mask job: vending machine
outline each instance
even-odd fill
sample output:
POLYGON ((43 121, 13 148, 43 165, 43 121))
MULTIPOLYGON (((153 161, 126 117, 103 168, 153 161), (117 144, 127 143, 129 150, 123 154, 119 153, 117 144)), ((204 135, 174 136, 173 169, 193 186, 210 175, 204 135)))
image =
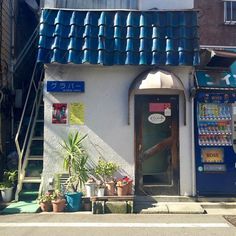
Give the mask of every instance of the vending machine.
POLYGON ((236 194, 236 90, 232 87, 236 85, 234 79, 230 74, 227 78, 232 78, 232 82, 229 86, 224 79, 226 75, 225 74, 214 76, 204 72, 197 72, 196 80, 197 86, 197 91, 195 97, 194 107, 195 117, 195 155, 196 177, 196 187, 197 195, 202 196, 215 195, 213 196, 222 195, 227 196, 236 194))

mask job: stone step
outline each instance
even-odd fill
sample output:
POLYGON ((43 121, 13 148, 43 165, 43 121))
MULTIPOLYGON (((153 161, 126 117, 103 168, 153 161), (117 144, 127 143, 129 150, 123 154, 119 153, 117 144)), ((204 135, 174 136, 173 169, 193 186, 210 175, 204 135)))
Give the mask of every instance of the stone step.
POLYGON ((44 137, 42 136, 34 136, 32 139, 32 141, 43 141, 44 139, 44 137))
POLYGON ((22 190, 19 195, 19 201, 23 201, 36 200, 38 197, 39 192, 37 190, 33 191, 27 190, 29 191, 25 190, 22 190))
POLYGON ((41 183, 41 177, 25 177, 22 182, 25 183, 41 183))
POLYGON ((216 203, 221 202, 236 202, 236 198, 234 197, 198 197, 197 196, 196 201, 201 202, 209 202, 213 203, 216 202, 216 203))
POLYGON ((165 202, 154 204, 150 207, 146 207, 139 205, 135 205, 134 207, 134 211, 135 213, 148 214, 203 214, 205 213, 205 209, 198 203, 194 202, 185 202, 187 203, 181 202, 165 202))
POLYGON ((146 202, 150 203, 165 202, 195 202, 196 200, 196 198, 195 197, 183 196, 171 196, 160 195, 156 196, 136 196, 135 198, 135 202, 137 203, 146 202))
POLYGON ((43 161, 43 156, 41 155, 31 155, 28 157, 28 161, 35 161, 40 160, 38 161, 43 161))
POLYGON ((236 202, 203 202, 199 204, 205 209, 214 209, 212 208, 217 209, 236 209, 236 202))

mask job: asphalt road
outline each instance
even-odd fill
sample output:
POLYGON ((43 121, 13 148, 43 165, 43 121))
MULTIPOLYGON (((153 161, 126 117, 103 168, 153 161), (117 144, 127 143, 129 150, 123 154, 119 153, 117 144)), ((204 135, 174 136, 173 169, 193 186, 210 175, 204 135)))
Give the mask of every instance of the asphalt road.
POLYGON ((71 213, 60 213, 58 214, 30 214, 8 215, 0 215, 0 236, 48 236, 60 235, 95 236, 107 236, 111 235, 128 236, 132 235, 137 236, 162 235, 169 236, 184 235, 195 236, 199 235, 210 236, 216 235, 223 236, 236 236, 236 228, 223 218, 223 216, 217 215, 163 215, 159 214, 145 215, 137 215, 133 214, 119 215, 112 214, 98 215, 71 213))

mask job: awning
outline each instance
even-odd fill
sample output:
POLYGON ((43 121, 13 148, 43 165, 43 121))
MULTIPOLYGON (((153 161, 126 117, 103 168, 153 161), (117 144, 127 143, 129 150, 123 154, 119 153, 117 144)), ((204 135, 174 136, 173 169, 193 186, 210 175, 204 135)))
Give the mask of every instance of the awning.
POLYGON ((131 94, 135 92, 135 90, 138 90, 141 95, 143 90, 145 95, 145 90, 153 90, 162 89, 180 91, 183 95, 184 101, 184 105, 183 109, 184 113, 184 125, 186 125, 186 107, 187 93, 185 89, 184 85, 179 77, 173 73, 172 73, 168 71, 159 69, 155 69, 151 70, 150 69, 141 73, 134 79, 130 85, 128 95, 128 124, 130 124, 130 106, 131 94))
POLYGON ((230 66, 236 59, 236 52, 229 51, 223 50, 202 49, 201 49, 200 54, 201 62, 201 66, 214 67, 230 67, 230 66))
POLYGON ((139 82, 141 83, 136 85, 138 89, 157 89, 161 88, 168 89, 180 90, 184 90, 184 87, 180 80, 173 74, 170 73, 166 71, 160 70, 153 70, 148 73, 146 77, 145 77, 139 82))
POLYGON ((236 89, 236 75, 231 73, 228 71, 217 71, 205 70, 207 71, 199 70, 201 71, 196 71, 195 78, 196 88, 199 89, 224 89, 222 90, 229 89, 236 89))

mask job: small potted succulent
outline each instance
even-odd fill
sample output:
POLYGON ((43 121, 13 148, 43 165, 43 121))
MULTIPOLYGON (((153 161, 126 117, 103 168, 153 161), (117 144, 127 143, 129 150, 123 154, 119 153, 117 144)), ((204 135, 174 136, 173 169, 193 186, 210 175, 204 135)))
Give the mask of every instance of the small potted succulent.
POLYGON ((48 191, 47 192, 41 195, 38 199, 38 201, 40 205, 42 211, 44 212, 48 212, 52 211, 52 197, 53 193, 48 191))
POLYGON ((17 179, 17 170, 8 170, 10 171, 5 171, 3 177, 3 182, 0 183, 0 188, 3 202, 10 202, 12 199, 13 192, 13 188, 17 179))
POLYGON ((99 176, 99 177, 105 185, 106 187, 105 191, 105 195, 106 195, 110 196, 115 195, 115 187, 114 176, 115 172, 119 169, 119 167, 116 163, 109 161, 104 160, 100 158, 97 165, 94 170, 96 175, 99 176))
POLYGON ((51 200, 53 209, 53 212, 63 212, 66 206, 66 200, 63 196, 59 190, 55 190, 52 194, 51 196, 51 200))

